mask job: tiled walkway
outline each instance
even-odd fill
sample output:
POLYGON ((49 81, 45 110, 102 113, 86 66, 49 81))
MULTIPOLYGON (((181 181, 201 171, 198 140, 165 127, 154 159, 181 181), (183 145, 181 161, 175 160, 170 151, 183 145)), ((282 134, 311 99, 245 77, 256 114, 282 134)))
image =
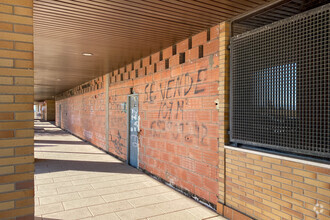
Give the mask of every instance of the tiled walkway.
POLYGON ((186 197, 161 183, 88 144, 47 122, 35 122, 35 156, 36 160, 35 189, 35 213, 36 219, 43 219, 47 220, 54 219, 131 219, 186 219, 190 220, 197 219, 223 219, 214 212, 191 199, 186 197))

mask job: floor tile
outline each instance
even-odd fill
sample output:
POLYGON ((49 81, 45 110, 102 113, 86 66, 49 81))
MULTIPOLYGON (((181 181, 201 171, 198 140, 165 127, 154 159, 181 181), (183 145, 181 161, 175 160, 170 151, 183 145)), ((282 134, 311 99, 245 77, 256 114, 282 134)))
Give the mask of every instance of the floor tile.
POLYGON ((38 206, 35 210, 35 214, 36 216, 40 216, 46 214, 53 213, 61 211, 65 210, 64 209, 62 203, 54 203, 56 204, 42 205, 38 206))
POLYGON ((91 217, 83 219, 86 220, 120 220, 120 218, 114 213, 107 213, 107 214, 96 216, 91 217))
POLYGON ((151 206, 146 206, 133 209, 126 210, 118 212, 116 212, 116 213, 119 217, 121 220, 131 220, 145 218, 162 214, 164 214, 164 211, 156 206, 154 205, 149 205, 151 206))
POLYGON ((72 193, 62 194, 50 196, 44 197, 40 197, 39 200, 41 205, 49 204, 53 203, 69 201, 70 200, 79 199, 80 197, 78 193, 76 192, 72 193))
POLYGON ((93 215, 94 216, 103 214, 113 212, 125 210, 135 208, 127 201, 117 201, 119 202, 115 202, 98 205, 94 206, 90 206, 88 207, 90 211, 93 215))
POLYGON ((89 210, 85 207, 86 208, 75 209, 66 211, 58 212, 50 214, 42 215, 43 218, 58 219, 80 219, 92 216, 92 215, 89 210))
POLYGON ((101 198, 103 197, 98 196, 97 197, 93 197, 82 199, 72 200, 64 202, 63 201, 63 205, 65 209, 66 210, 73 209, 77 208, 90 206, 105 203, 105 201, 101 198))
POLYGON ((223 219, 211 210, 141 172, 81 140, 46 122, 37 122, 36 127, 47 127, 44 133, 36 133, 35 137, 36 141, 35 154, 36 161, 35 166, 35 184, 36 188, 35 195, 35 208, 36 218, 43 219, 108 219, 112 220, 139 219, 151 219, 188 220, 208 218, 212 219, 223 219))

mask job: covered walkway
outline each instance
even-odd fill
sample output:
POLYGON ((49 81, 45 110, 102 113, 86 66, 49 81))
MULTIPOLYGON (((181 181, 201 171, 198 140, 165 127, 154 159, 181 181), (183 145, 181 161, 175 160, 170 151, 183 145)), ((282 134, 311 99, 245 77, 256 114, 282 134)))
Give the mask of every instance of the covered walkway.
POLYGON ((156 219, 224 219, 211 210, 177 192, 165 185, 96 148, 47 122, 35 121, 35 156, 36 160, 35 169, 35 216, 44 219, 156 219))

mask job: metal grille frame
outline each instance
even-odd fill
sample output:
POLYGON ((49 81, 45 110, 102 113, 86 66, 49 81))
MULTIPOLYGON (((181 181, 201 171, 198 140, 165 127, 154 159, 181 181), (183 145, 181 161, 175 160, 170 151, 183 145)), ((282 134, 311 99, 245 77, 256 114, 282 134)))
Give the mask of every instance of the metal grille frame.
POLYGON ((329 74, 330 70, 329 66, 330 10, 330 3, 320 7, 245 33, 232 37, 230 44, 230 142, 238 144, 249 145, 303 155, 313 156, 323 159, 330 159, 329 103, 329 74))

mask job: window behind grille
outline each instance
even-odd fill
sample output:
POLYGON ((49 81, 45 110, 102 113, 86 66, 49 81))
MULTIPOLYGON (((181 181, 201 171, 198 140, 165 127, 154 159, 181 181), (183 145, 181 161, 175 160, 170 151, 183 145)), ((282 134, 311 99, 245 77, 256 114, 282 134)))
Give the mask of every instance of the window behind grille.
POLYGON ((230 135, 231 142, 296 153, 326 158, 330 158, 329 103, 329 37, 330 4, 320 7, 234 37, 231 40, 231 107, 230 135))

